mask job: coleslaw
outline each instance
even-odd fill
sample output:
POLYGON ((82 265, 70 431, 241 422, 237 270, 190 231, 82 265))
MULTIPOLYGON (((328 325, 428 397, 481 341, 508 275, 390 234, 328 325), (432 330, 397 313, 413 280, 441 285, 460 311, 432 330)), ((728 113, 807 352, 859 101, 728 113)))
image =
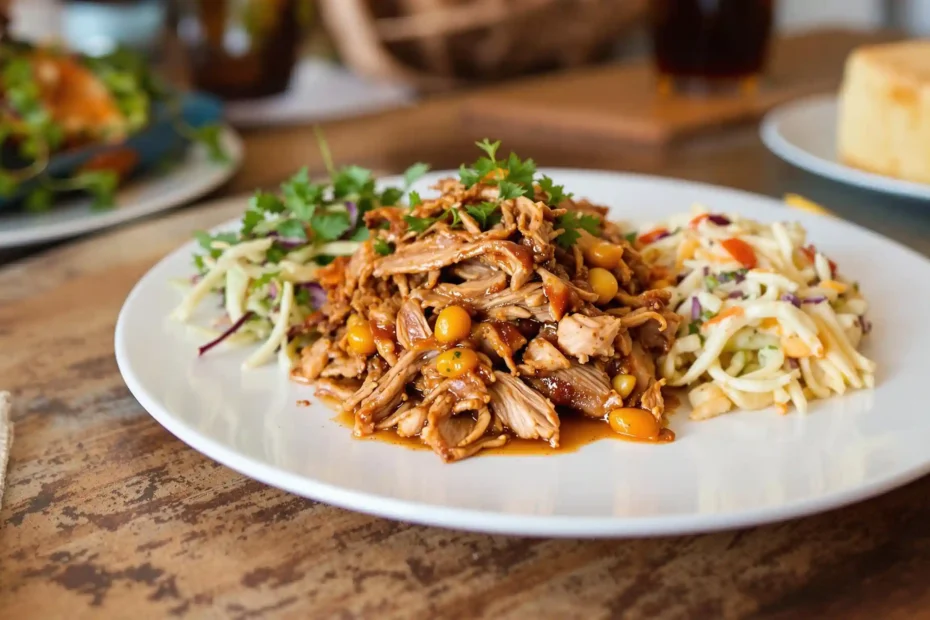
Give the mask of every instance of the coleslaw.
POLYGON ((678 337, 659 366, 669 386, 688 386, 693 419, 705 419, 728 412, 734 407, 753 410, 773 406, 785 414, 789 404, 806 413, 809 401, 856 389, 873 387, 876 364, 857 351, 862 338, 872 328, 865 316, 869 306, 856 283, 845 280, 838 272, 836 264, 807 242, 805 229, 796 223, 765 224, 736 216, 711 213, 697 206, 692 214, 680 216, 636 236, 645 260, 657 265, 660 286, 671 291, 671 305, 683 318, 678 337))
MULTIPOLYGON (((371 210, 398 203, 412 184, 429 169, 424 163, 411 166, 404 175, 404 188, 392 187, 378 190, 371 171, 355 166, 348 166, 337 171, 328 163, 330 178, 324 183, 312 182, 305 168, 282 184, 279 193, 258 192, 253 196, 237 230, 225 230, 212 235, 204 232, 194 233, 202 249, 192 257, 198 274, 182 284, 187 292, 171 316, 177 320, 189 323, 195 311, 205 300, 220 297, 224 313, 210 326, 197 326, 211 339, 199 348, 201 356, 220 344, 262 344, 243 362, 246 369, 270 362, 277 352, 279 362, 289 370, 297 359, 297 351, 312 339, 311 330, 303 329, 309 316, 326 301, 322 286, 313 281, 318 269, 338 257, 352 255, 369 236, 363 215, 371 210)), ((330 161, 324 144, 325 161, 330 161)))

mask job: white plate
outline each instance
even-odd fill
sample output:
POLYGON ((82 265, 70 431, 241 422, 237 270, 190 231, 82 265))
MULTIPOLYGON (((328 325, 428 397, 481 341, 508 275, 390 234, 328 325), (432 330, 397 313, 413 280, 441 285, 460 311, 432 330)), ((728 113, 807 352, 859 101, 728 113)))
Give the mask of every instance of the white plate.
MULTIPOLYGON (((930 329, 918 311, 930 307, 930 261, 884 238, 846 222, 786 210, 771 199, 717 187, 644 176, 551 169, 548 174, 577 194, 613 206, 612 217, 632 221, 653 220, 686 210, 697 200, 720 212, 737 212, 759 220, 800 219, 819 248, 838 261, 843 272, 859 280, 872 305, 874 329, 864 351, 879 363, 878 388, 814 404, 809 415, 779 415, 772 410, 729 414, 707 422, 689 422, 686 407, 672 415, 671 426, 679 439, 664 446, 609 440, 588 445, 577 452, 546 456, 485 456, 445 465, 433 453, 351 438, 350 431, 333 421, 334 413, 314 400, 311 388, 291 384, 275 365, 246 372, 239 370, 247 350, 231 348, 197 359, 197 347, 204 339, 166 318, 181 296, 167 281, 190 275, 193 244, 185 245, 154 267, 134 288, 119 315, 114 345, 120 370, 135 398, 168 430, 202 453, 248 476, 294 493, 346 508, 400 520, 478 531, 547 536, 634 536, 687 533, 754 525, 821 511, 881 493, 930 471, 930 420, 927 403, 927 353, 930 349, 930 329), (298 399, 311 399, 311 407, 298 407, 298 399)), ((200 313, 201 320, 219 310, 210 306, 200 313)))
POLYGON ((186 151, 183 159, 164 173, 149 173, 120 190, 113 208, 102 210, 93 209, 90 199, 84 197, 58 203, 46 212, 37 214, 19 211, 0 210, 0 248, 18 247, 71 237, 129 221, 182 205, 199 197, 218 187, 232 176, 241 164, 243 156, 243 142, 232 129, 226 128, 222 140, 231 161, 224 163, 212 162, 203 146, 195 145, 186 151))
POLYGON ((868 172, 852 167, 838 161, 836 154, 836 140, 838 101, 834 95, 819 95, 789 102, 775 108, 764 117, 760 130, 762 141, 776 155, 794 165, 814 174, 852 185, 896 195, 921 199, 930 199, 930 184, 917 183, 868 172))

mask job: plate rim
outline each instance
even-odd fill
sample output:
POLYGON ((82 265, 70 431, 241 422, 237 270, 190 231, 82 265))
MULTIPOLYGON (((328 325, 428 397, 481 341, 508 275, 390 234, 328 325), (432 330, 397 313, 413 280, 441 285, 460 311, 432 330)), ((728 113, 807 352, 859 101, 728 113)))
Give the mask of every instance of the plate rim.
MULTIPOLYGON (((205 176, 199 183, 191 185, 178 192, 177 197, 172 200, 154 199, 142 208, 132 205, 125 205, 87 215, 78 219, 65 221, 54 220, 35 226, 6 230, 2 226, 5 216, 0 215, 0 249, 13 249, 73 238, 136 220, 188 204, 226 183, 242 166, 245 155, 245 146, 241 135, 229 124, 223 123, 222 139, 229 152, 230 161, 217 168, 214 174, 205 176)), ((172 173, 158 175, 158 180, 170 182, 172 173)), ((145 175, 139 182, 151 182, 156 180, 153 176, 145 175)), ((70 204, 85 202, 87 198, 75 198, 70 204)), ((52 212, 59 207, 52 207, 52 212)))
POLYGON ((780 130, 780 125, 788 115, 805 113, 816 106, 832 105, 835 109, 838 105, 838 97, 835 93, 813 95, 797 98, 777 106, 769 111, 763 118, 759 130, 760 138, 768 150, 787 163, 813 174, 838 182, 881 193, 923 200, 930 199, 930 184, 924 184, 861 170, 836 161, 821 158, 786 138, 780 130))
MULTIPOLYGON (((422 525, 465 531, 526 537, 581 538, 635 538, 706 533, 769 524, 829 511, 874 497, 909 483, 930 473, 930 459, 921 465, 830 494, 728 513, 692 513, 658 516, 622 516, 600 517, 511 514, 500 512, 434 505, 345 488, 297 474, 239 453, 181 420, 149 394, 131 370, 125 335, 128 307, 162 265, 189 251, 195 242, 190 239, 160 259, 135 283, 120 309, 114 332, 114 348, 118 369, 129 390, 139 403, 159 424, 189 447, 244 476, 298 496, 369 515, 422 525)), ((592 169, 546 167, 540 171, 549 174, 581 174, 611 177, 620 182, 631 181, 660 183, 726 193, 735 199, 746 198, 779 206, 779 201, 773 197, 728 187, 662 176, 592 169)), ((804 217, 824 219, 841 228, 851 227, 882 242, 891 243, 914 259, 930 263, 929 258, 901 243, 851 222, 805 212, 804 217)), ((457 173, 450 170, 430 172, 427 179, 457 173)), ((214 231, 228 227, 238 220, 234 219, 215 226, 214 231)), ((401 177, 393 175, 378 180, 388 182, 401 177)))

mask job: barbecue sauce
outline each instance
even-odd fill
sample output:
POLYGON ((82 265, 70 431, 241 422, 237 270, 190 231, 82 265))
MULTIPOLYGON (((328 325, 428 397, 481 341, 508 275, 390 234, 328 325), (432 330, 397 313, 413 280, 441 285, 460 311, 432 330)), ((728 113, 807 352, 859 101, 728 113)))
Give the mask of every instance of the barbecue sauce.
MULTIPOLYGON (((610 440, 633 441, 639 443, 667 443, 674 440, 675 434, 669 429, 664 429, 660 432, 658 440, 654 442, 639 442, 635 439, 617 434, 610 427, 606 421, 572 414, 562 414, 560 418, 560 447, 552 448, 544 441, 512 438, 503 447, 481 450, 475 456, 553 455, 578 451, 583 447, 601 440, 610 440)), ((431 450, 417 437, 409 438, 401 437, 393 430, 383 430, 366 437, 356 438, 363 441, 375 441, 417 450, 431 450)), ((349 430, 354 427, 354 416, 350 413, 340 412, 332 419, 349 430)), ((325 398, 330 408, 337 408, 338 404, 325 398)))

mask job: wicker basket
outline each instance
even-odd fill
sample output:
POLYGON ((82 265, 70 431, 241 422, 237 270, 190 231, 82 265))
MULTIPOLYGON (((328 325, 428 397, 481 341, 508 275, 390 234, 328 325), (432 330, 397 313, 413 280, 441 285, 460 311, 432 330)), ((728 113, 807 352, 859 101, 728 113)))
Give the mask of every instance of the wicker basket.
POLYGON ((499 79, 537 71, 584 64, 607 54, 622 32, 639 22, 645 13, 647 0, 319 0, 324 22, 344 61, 356 71, 374 77, 399 80, 430 90, 450 88, 470 81, 499 79))

